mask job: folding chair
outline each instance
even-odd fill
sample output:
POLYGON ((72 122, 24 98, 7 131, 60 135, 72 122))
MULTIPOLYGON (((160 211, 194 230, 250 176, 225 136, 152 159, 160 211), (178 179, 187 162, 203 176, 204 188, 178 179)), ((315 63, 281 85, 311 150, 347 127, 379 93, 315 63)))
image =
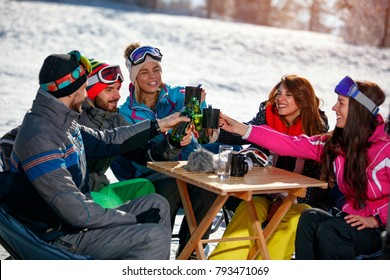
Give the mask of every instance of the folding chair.
POLYGON ((0 243, 10 255, 10 257, 6 259, 23 260, 81 260, 94 259, 93 257, 80 255, 71 253, 51 245, 40 239, 32 232, 7 213, 6 209, 2 204, 0 207, 0 243))

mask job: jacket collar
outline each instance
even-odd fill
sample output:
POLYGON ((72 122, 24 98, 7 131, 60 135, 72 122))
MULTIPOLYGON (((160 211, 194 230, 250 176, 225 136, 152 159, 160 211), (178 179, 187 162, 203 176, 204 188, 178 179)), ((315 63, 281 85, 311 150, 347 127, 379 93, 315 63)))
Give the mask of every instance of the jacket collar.
POLYGON ((33 102, 32 108, 32 112, 37 114, 41 116, 50 122, 65 129, 69 128, 72 122, 80 117, 80 115, 78 112, 74 111, 69 108, 55 97, 49 93, 41 89, 39 89, 36 96, 35 100, 33 102))
POLYGON ((92 100, 87 97, 86 98, 82 105, 82 118, 85 114, 92 123, 96 122, 99 124, 104 120, 110 121, 114 119, 117 113, 112 113, 102 109, 95 107, 92 100))
POLYGON ((383 118, 379 113, 376 117, 377 121, 378 121, 378 125, 373 134, 369 137, 368 141, 371 142, 375 142, 379 140, 384 137, 389 139, 389 135, 386 133, 385 128, 385 122, 383 118))

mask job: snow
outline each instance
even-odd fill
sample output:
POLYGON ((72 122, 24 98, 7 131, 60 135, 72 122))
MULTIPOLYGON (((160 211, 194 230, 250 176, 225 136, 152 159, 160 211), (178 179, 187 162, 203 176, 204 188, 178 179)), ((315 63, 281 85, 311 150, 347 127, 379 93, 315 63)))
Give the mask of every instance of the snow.
MULTIPOLYGON (((2 55, 0 73, 0 135, 19 124, 34 99, 38 85, 38 73, 44 59, 52 53, 65 53, 77 48, 88 56, 121 66, 123 72, 127 73, 123 56, 124 47, 133 42, 158 46, 163 54, 163 77, 165 82, 172 85, 196 85, 202 83, 207 92, 208 103, 228 114, 242 121, 250 120, 257 111, 260 102, 266 99, 269 91, 279 80, 282 75, 289 73, 301 74, 311 81, 318 95, 323 101, 323 109, 327 114, 332 128, 335 123, 335 115, 331 108, 337 99, 333 91, 338 81, 346 75, 356 79, 370 80, 379 84, 388 96, 390 92, 390 49, 383 49, 345 44, 341 38, 330 35, 301 31, 282 29, 200 18, 150 13, 123 5, 101 1, 83 1, 90 5, 76 4, 71 1, 49 2, 11 1, 3 0, 0 4, 0 47, 2 55)), ((129 78, 127 78, 121 90, 122 97, 121 104, 126 99, 129 78)), ((381 108, 381 112, 386 118, 389 113, 389 99, 381 108)))
MULTIPOLYGON (((91 57, 106 61, 111 64, 119 64, 124 73, 128 73, 124 63, 123 52, 128 43, 138 42, 159 47, 163 55, 163 80, 170 85, 196 85, 202 83, 207 92, 208 103, 237 119, 243 121, 250 120, 257 112, 259 103, 267 98, 269 91, 285 74, 294 73, 305 76, 312 82, 317 94, 323 101, 323 109, 328 116, 331 128, 335 126, 335 114, 331 109, 337 99, 333 88, 345 75, 349 75, 354 79, 362 79, 377 82, 389 97, 390 91, 390 50, 364 46, 357 46, 344 43, 342 39, 333 35, 275 28, 200 18, 152 13, 135 8, 107 1, 70 1, 50 2, 1 0, 0 5, 0 44, 1 56, 0 79, 0 136, 20 124, 26 111, 30 108, 38 87, 38 73, 44 59, 52 53, 65 53, 76 49, 91 57)), ((129 79, 126 74, 126 80, 121 90, 121 104, 125 101, 129 79)), ((389 115, 389 98, 380 111, 385 118, 389 115)))

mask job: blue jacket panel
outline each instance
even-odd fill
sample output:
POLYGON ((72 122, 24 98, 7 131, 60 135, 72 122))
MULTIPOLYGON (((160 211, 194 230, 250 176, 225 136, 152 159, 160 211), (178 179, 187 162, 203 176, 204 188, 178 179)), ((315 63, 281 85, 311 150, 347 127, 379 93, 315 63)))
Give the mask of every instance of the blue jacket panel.
MULTIPOLYGON (((184 108, 185 92, 185 87, 179 86, 174 87, 166 84, 165 83, 159 94, 157 102, 154 110, 151 109, 144 104, 141 104, 136 101, 135 94, 135 87, 131 83, 129 86, 129 95, 124 104, 119 107, 119 113, 123 115, 128 122, 133 124, 147 119, 152 120, 164 118, 176 112, 180 112, 184 108)), ((120 178, 127 178, 141 177, 152 172, 149 168, 146 167, 133 162, 132 165, 132 175, 128 174, 125 174, 131 167, 122 168, 119 163, 111 165, 111 167, 115 175, 120 178)), ((192 143, 182 148, 181 152, 177 159, 182 160, 187 160, 190 153, 197 149, 199 145, 194 139, 192 143)), ((166 134, 160 134, 152 139, 153 142, 159 142, 169 135, 166 134)), ((206 100, 200 106, 201 110, 206 107, 206 100)))
POLYGON ((172 87, 165 84, 160 93, 154 110, 148 108, 145 104, 141 104, 136 101, 135 94, 135 90, 134 86, 130 83, 129 90, 129 95, 126 100, 124 104, 119 107, 119 113, 122 114, 129 123, 136 123, 143 120, 147 119, 154 120, 158 117, 160 119, 170 115, 175 112, 180 112, 184 105, 185 92, 185 88, 180 86, 176 87, 172 87))

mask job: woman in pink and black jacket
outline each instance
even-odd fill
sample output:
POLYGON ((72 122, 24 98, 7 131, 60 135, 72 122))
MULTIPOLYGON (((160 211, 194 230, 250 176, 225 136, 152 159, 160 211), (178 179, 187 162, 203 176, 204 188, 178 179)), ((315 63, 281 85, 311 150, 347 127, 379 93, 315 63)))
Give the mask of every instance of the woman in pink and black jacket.
POLYGON ((249 126, 230 118, 225 115, 221 115, 220 124, 223 129, 240 135, 245 139, 253 143, 274 151, 279 154, 316 160, 322 163, 322 179, 327 181, 332 187, 336 182, 340 190, 346 197, 346 202, 338 215, 333 216, 326 212, 319 209, 308 209, 301 214, 298 226, 296 240, 296 259, 352 259, 361 254, 372 254, 381 249, 381 233, 384 229, 388 221, 388 214, 390 187, 390 136, 386 133, 384 119, 378 113, 380 105, 385 102, 385 94, 377 84, 366 81, 354 81, 347 76, 336 86, 335 91, 338 95, 337 103, 331 109, 336 112, 336 126, 334 131, 326 134, 309 137, 305 135, 295 136, 289 136, 278 132, 265 125, 259 126, 249 126))

